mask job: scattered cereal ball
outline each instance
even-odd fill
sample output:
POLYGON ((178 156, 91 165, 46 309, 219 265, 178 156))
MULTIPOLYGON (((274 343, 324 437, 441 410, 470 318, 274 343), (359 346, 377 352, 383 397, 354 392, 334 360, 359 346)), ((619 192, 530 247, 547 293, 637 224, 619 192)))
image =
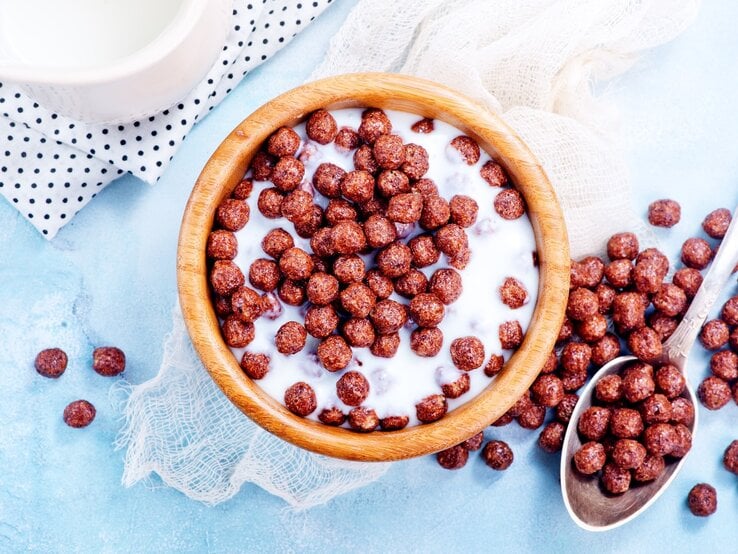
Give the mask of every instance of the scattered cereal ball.
POLYGON ((231 298, 231 305, 232 311, 241 321, 248 322, 253 322, 261 316, 264 310, 264 305, 260 295, 255 291, 247 287, 239 287, 233 294, 231 298))
POLYGON ((300 306, 306 301, 306 293, 303 286, 295 282, 288 279, 285 279, 279 287, 278 294, 280 299, 287 304, 295 306, 300 306))
MULTIPOLYGON (((333 262, 333 273, 340 283, 345 284, 353 282, 359 282, 363 280, 367 274, 364 261, 357 255, 340 256, 333 262)), ((376 274, 379 271, 373 270, 376 274)), ((387 295, 391 294, 391 290, 387 295)))
POLYGON ((346 415, 337 407, 334 406, 329 408, 324 408, 318 415, 318 420, 322 423, 326 425, 335 426, 341 426, 346 420, 346 415))
POLYGON ((283 199, 283 195, 275 188, 265 188, 260 192, 257 203, 259 211, 267 218, 273 219, 281 217, 281 206, 283 199))
POLYGON ((520 218, 525 212, 525 205, 521 195, 516 189, 504 189, 494 198, 494 207, 496 211, 503 219, 512 220, 520 218))
POLYGON ((293 129, 282 126, 270 136, 267 142, 267 151, 274 156, 279 157, 294 156, 300 144, 300 137, 293 129))
POLYGON ((354 152, 353 159, 354 166, 356 170, 361 170, 373 175, 380 169, 374 157, 371 147, 367 145, 362 145, 354 152))
POLYGON ((395 226, 390 220, 383 216, 378 214, 373 214, 367 218, 363 225, 363 230, 368 244, 373 248, 382 248, 393 242, 397 237, 397 232, 395 226))
POLYGON ((724 467, 729 471, 735 474, 738 474, 738 440, 733 440, 727 448, 724 453, 723 460, 724 467))
POLYGON ((272 170, 271 181, 278 190, 282 192, 289 192, 295 190, 301 183, 305 173, 305 169, 303 163, 299 160, 293 157, 282 157, 277 162, 272 170))
POLYGON ((435 230, 445 225, 450 220, 450 204, 443 198, 435 194, 423 195, 423 206, 421 214, 420 223, 421 227, 427 230, 435 230))
POLYGON ((590 441, 583 444, 576 452, 573 458, 574 464, 578 472, 584 475, 591 475, 599 471, 604 467, 606 460, 606 455, 605 450, 602 444, 594 441, 590 441))
POLYGON ((296 247, 292 247, 283 252, 279 260, 279 268, 286 278, 296 281, 308 279, 312 273, 314 268, 314 262, 308 253, 301 249, 296 247))
POLYGON ((686 385, 686 381, 679 369, 672 365, 666 364, 658 368, 655 373, 655 381, 658 388, 667 398, 671 400, 681 395, 684 390, 686 385))
POLYGON ((705 483, 701 483, 694 486, 689 492, 687 500, 688 506, 692 514, 699 517, 706 517, 715 513, 717 509, 717 494, 715 488, 705 483))
POLYGON ((412 190, 421 194, 424 198, 430 196, 438 196, 438 189, 434 181, 427 178, 423 178, 416 181, 412 186, 412 190))
POLYGON ((329 198, 338 198, 341 194, 341 183, 347 172, 335 164, 329 163, 321 163, 315 170, 312 179, 312 184, 320 193, 329 198))
POLYGON ((396 333, 407 321, 407 313, 405 307, 401 304, 393 300, 386 299, 378 302, 371 311, 369 316, 373 323, 377 332, 381 335, 396 333))
POLYGON ((338 335, 331 335, 324 339, 317 348, 318 359, 325 369, 331 372, 338 371, 345 368, 351 360, 352 356, 352 349, 346 342, 344 338, 338 335))
POLYGON ((627 259, 618 259, 611 262, 605 267, 604 274, 608 282, 614 287, 622 289, 628 287, 632 284, 634 267, 631 261, 627 259))
POLYGON ((585 288, 576 288, 570 292, 567 307, 567 314, 569 318, 578 321, 588 318, 598 313, 599 306, 597 296, 595 293, 585 288))
POLYGON ((427 397, 422 400, 415 406, 417 419, 422 423, 430 423, 442 418, 446 414, 448 407, 445 396, 441 394, 435 394, 427 397))
POLYGON ((436 270, 431 277, 429 284, 429 291, 437 296, 443 303, 447 305, 452 303, 459 298, 463 289, 461 275, 453 269, 447 268, 436 270))
POLYGON ((661 288, 663 279, 666 275, 666 270, 663 270, 658 261, 649 258, 649 260, 637 261, 633 271, 633 279, 637 291, 641 293, 648 294, 657 293, 661 288))
POLYGON ((628 338, 628 346, 635 356, 644 361, 651 362, 658 360, 662 354, 663 348, 659 335, 652 329, 648 327, 643 327, 632 332, 628 338))
POLYGON ((256 288, 267 292, 275 290, 278 286, 281 279, 281 275, 277 263, 272 260, 264 259, 256 259, 251 265, 249 269, 249 281, 252 286, 256 288))
POLYGON ((380 195, 386 198, 390 198, 398 194, 408 193, 411 192, 410 182, 408 177, 404 172, 397 170, 385 170, 380 173, 376 181, 376 186, 380 195))
POLYGON ((390 334, 378 335, 370 348, 371 353, 375 356, 385 358, 390 358, 394 356, 399 348, 400 340, 399 334, 395 332, 390 334))
POLYGON ((480 175, 490 186, 497 187, 504 187, 508 182, 508 177, 501 165, 498 164, 491 160, 489 160, 484 164, 480 170, 480 175))
POLYGON ((706 323, 703 327, 699 337, 702 344, 707 350, 717 350, 728 343, 730 334, 730 330, 723 320, 716 319, 706 323))
POLYGON ((206 253, 207 257, 213 259, 232 260, 237 254, 238 243, 236 237, 232 232, 225 230, 215 230, 210 233, 207 240, 206 253))
POLYGON ((431 133, 434 129, 434 123, 433 119, 429 118, 424 118, 419 120, 412 125, 411 128, 412 131, 417 133, 426 134, 431 133))
POLYGON ((577 326, 577 332, 580 337, 583 340, 588 343, 595 343, 604 337, 607 332, 607 320, 604 315, 597 313, 579 322, 577 326))
POLYGON ((555 453, 561 450, 566 427, 561 423, 557 421, 552 421, 546 425, 540 434, 538 440, 538 445, 546 452, 551 453, 555 453))
POLYGON ((584 438, 595 441, 601 440, 605 435, 607 431, 611 416, 611 411, 607 408, 596 406, 592 406, 583 411, 580 416, 577 427, 579 432, 584 438))
POLYGON ((307 283, 306 290, 308 299, 313 305, 323 306, 331 303, 338 297, 339 291, 339 282, 334 276, 323 272, 318 272, 311 275, 307 283))
POLYGON ((449 202, 450 214, 450 218, 451 222, 457 224, 462 227, 470 227, 476 222, 478 211, 478 205, 476 201, 468 196, 462 195, 454 195, 449 202))
POLYGON ((738 355, 729 350, 723 350, 712 355, 710 362, 710 367, 713 375, 726 381, 730 381, 738 379, 738 355))
POLYGON ((689 268, 682 268, 676 271, 672 279, 672 282, 684 291, 688 299, 690 299, 694 297, 702 283, 703 279, 702 275, 697 269, 689 268))
POLYGON ((638 468, 644 462, 647 455, 646 449, 642 444, 635 440, 631 439, 619 439, 615 444, 611 457, 615 465, 626 470, 638 468))
POLYGON ((383 431, 391 431, 398 430, 402 429, 408 425, 409 421, 409 416, 390 416, 380 419, 380 426, 383 431))
POLYGON ((370 386, 368 381, 361 372, 353 371, 348 371, 339 378, 336 384, 337 397, 345 404, 349 406, 359 406, 367 397, 370 390, 370 386))
POLYGON ((277 332, 275 338, 275 344, 278 351, 283 354, 290 355, 296 354, 304 348, 306 341, 307 333, 303 325, 294 321, 289 321, 281 326, 277 332))
POLYGON ((698 397, 704 406, 711 410, 716 410, 721 408, 727 404, 731 398, 731 393, 730 386, 724 380, 711 376, 703 380, 699 386, 697 392, 698 397))
POLYGON ((387 299, 394 291, 394 286, 392 280, 385 276, 378 269, 372 269, 366 273, 364 281, 369 287, 378 299, 387 299))
POLYGON ((88 426, 94 419, 96 415, 96 410, 93 404, 85 400, 76 400, 67 405, 63 412, 63 421, 69 426, 75 428, 82 428, 88 426))
POLYGON ((502 302, 511 308, 516 309, 522 307, 527 302, 528 296, 527 290, 521 282, 512 277, 507 277, 500 289, 500 295, 502 302))
POLYGON ((666 283, 662 285, 661 289, 655 294, 652 300, 654 307, 666 316, 675 316, 679 314, 686 308, 687 302, 687 298, 685 293, 682 289, 675 285, 666 283))
POLYGON ((536 429, 542 426, 544 422, 546 413, 546 408, 531 402, 517 417, 516 419, 518 423, 522 428, 532 430, 536 429))
POLYGON ((645 446, 650 453, 657 456, 663 456, 671 454, 673 448, 678 439, 673 426, 669 424, 657 423, 646 428, 643 437, 645 446))
POLYGON ((469 451, 475 451, 479 450, 482 446, 484 440, 484 436, 483 432, 480 432, 466 440, 460 444, 463 448, 469 451))
POLYGON ((426 357, 432 357, 438 354, 443 344, 443 334, 441 330, 436 327, 430 328, 417 328, 411 333, 410 340, 411 349, 419 356, 426 357))
POLYGON ((467 449, 464 448, 459 444, 445 450, 438 452, 436 456, 438 464, 445 469, 453 470, 462 468, 467 462, 469 454, 467 449))
POLYGON ((362 119, 358 131, 360 138, 369 145, 373 144, 379 136, 391 133, 392 129, 392 125, 390 120, 382 109, 368 108, 362 114, 362 119))
POLYGON ((414 297, 409 304, 409 310, 410 316, 416 324, 422 327, 436 327, 442 320, 445 314, 444 305, 436 295, 432 293, 421 293, 414 297))
POLYGON ((399 223, 404 223, 408 224, 417 222, 421 216, 423 205, 423 198, 419 193, 411 192, 396 195, 390 198, 387 210, 387 216, 391 221, 399 223))
POLYGON ((685 241, 682 247, 681 260, 687 267, 699 270, 704 269, 710 262, 714 254, 709 244, 704 239, 698 238, 690 238, 685 241))
POLYGON ((118 375, 125 370, 126 360, 124 352, 116 347, 107 346, 95 348, 93 352, 93 369, 100 375, 109 377, 118 375))
POLYGON ((227 231, 237 231, 243 228, 248 223, 250 215, 250 209, 248 204, 244 201, 231 198, 227 198, 221 202, 216 211, 215 217, 217 224, 227 231))
POLYGON ((376 258, 376 263, 380 272, 387 277, 392 278, 400 277, 406 273, 411 269, 412 255, 410 248, 406 245, 399 241, 395 241, 377 253, 376 258))
POLYGON ((291 222, 297 224, 306 220, 311 216, 313 205, 312 200, 313 198, 311 194, 303 190, 297 189, 287 194, 283 199, 280 207, 282 216, 291 222))
POLYGON ((357 149, 361 142, 361 140, 357 132, 348 127, 343 127, 338 131, 334 140, 337 149, 346 151, 357 149))
POLYGON ((643 462, 639 467, 635 469, 632 476, 635 481, 641 483, 652 481, 661 475, 665 468, 665 462, 663 458, 664 457, 647 454, 643 462))
POLYGON ((413 297, 426 292, 428 287, 428 280, 424 273, 416 269, 411 269, 409 272, 397 279, 394 284, 396 292, 406 298, 413 298, 413 297))
POLYGON ((607 252, 610 260, 625 259, 630 260, 634 260, 638 254, 639 248, 639 243, 636 235, 630 232, 624 232, 613 235, 607 242, 607 252))
POLYGON ((306 124, 306 133, 310 139, 320 144, 324 145, 329 143, 335 139, 338 132, 337 124, 333 116, 327 110, 320 109, 312 113, 306 124))
POLYGON ((602 402, 611 403, 617 402, 621 400, 623 395, 623 391, 622 380, 620 376, 616 374, 611 374, 603 377, 595 384, 595 397, 602 402))
POLYGON ((724 208, 720 208, 707 215, 702 223, 703 230, 711 237, 717 239, 722 239, 727 231, 732 219, 731 212, 724 208))
POLYGON ((362 407, 356 407, 349 412, 348 418, 349 424, 353 430, 360 432, 370 432, 376 429, 379 425, 379 418, 374 410, 362 407))
POLYGON ((459 226, 455 224, 447 224, 436 231, 434 238, 434 243, 438 249, 449 257, 453 257, 459 254, 464 250, 468 249, 468 239, 464 230, 459 226))
POLYGON ((563 398, 565 394, 562 382, 557 376, 550 374, 542 374, 536 379, 530 389, 534 400, 538 404, 547 407, 555 407, 563 398))
POLYGON ((216 295, 213 301, 214 308, 215 312, 219 317, 224 318, 231 314, 231 306, 230 297, 225 297, 216 295))
POLYGON ((613 320, 620 334, 624 334, 628 332, 646 326, 645 316, 646 304, 642 295, 635 292, 626 292, 617 295, 613 303, 613 320))
POLYGON ((644 427, 643 420, 640 414, 637 410, 630 408, 617 408, 612 411, 610 419, 610 431, 616 438, 637 438, 643 431, 644 427))
POLYGON ((568 424, 579 397, 573 393, 566 393, 560 403, 556 407, 555 414, 556 420, 564 424, 568 424))
POLYGON ((520 346, 523 340, 523 333, 522 328, 519 322, 517 320, 513 321, 508 321, 500 324, 498 334, 502 349, 514 349, 520 346))
POLYGON ((344 220, 337 223, 331 230, 331 242, 333 251, 339 254, 355 254, 363 250, 366 246, 366 238, 363 230, 360 224, 354 221, 348 221, 344 220))
POLYGON ((315 393, 311 386, 304 382, 297 382, 292 385, 285 391, 284 400, 285 406, 293 413, 301 417, 305 417, 313 412, 317 407, 317 401, 315 393))
POLYGON ((631 474, 629 470, 620 468, 614 463, 606 463, 603 468, 603 472, 601 478, 601 482, 606 491, 612 494, 621 494, 625 492, 630 488, 631 474))
POLYGON ((221 296, 227 296, 244 284, 245 280, 244 276, 239 267, 233 262, 229 260, 217 260, 212 267, 210 275, 210 282, 215 293, 221 296))
POLYGON ((68 360, 66 353, 62 350, 58 348, 52 348, 40 351, 37 355, 34 362, 34 366, 37 372, 44 377, 53 378, 57 378, 61 376, 67 368, 68 360))
POLYGON ((619 356, 621 351, 619 339, 611 333, 607 333, 600 339, 591 345, 591 361, 598 366, 602 366, 619 356))
POLYGON ((599 283, 595 289, 595 293, 597 294, 599 307, 599 312, 604 315, 612 313, 612 305, 617 294, 614 288, 604 283, 599 283))
POLYGON ((273 258, 277 259, 281 256, 283 252, 290 248, 294 247, 294 241, 292 237, 288 232, 281 228, 276 228, 271 230, 267 233, 262 241, 261 245, 264 252, 273 258))
POLYGON ((374 143, 373 148, 373 155, 380 168, 384 169, 393 170, 398 169, 405 161, 405 149, 402 138, 396 135, 386 134, 378 137, 374 143))
POLYGON ((674 444, 670 456, 677 458, 683 458, 691 450, 692 444, 692 435, 690 430, 684 425, 680 424, 676 424, 673 426, 676 434, 676 440, 674 444))
POLYGON ((249 178, 245 178, 237 184, 232 193, 232 197, 239 200, 245 200, 249 198, 253 190, 253 180, 249 178))
POLYGON ((404 148, 405 159, 400 168, 410 179, 417 180, 422 178, 429 169, 429 158, 428 153, 422 146, 415 144, 406 144, 404 148))
POLYGON ((488 377, 492 377, 501 371, 504 366, 504 360, 503 356, 496 354, 492 354, 490 358, 485 366, 484 371, 488 377))
POLYGON ((562 382, 565 391, 570 392, 575 391, 583 387, 586 383, 588 379, 588 374, 585 372, 577 372, 573 373, 569 372, 562 372, 561 377, 562 382))
POLYGON ((351 283, 339 294, 340 298, 341 304, 346 311, 354 317, 363 318, 367 317, 374 307, 376 302, 375 296, 369 287, 361 283, 351 283))
POLYGON ((341 191, 343 195, 347 200, 361 204, 367 202, 373 197, 375 184, 374 179, 369 172, 361 170, 355 170, 347 173, 341 181, 341 191))
POLYGON ((587 344, 575 341, 567 344, 561 351, 561 364, 564 370, 569 373, 586 373, 588 367, 591 360, 591 347, 587 344))
POLYGON ((656 226, 669 228, 674 226, 680 221, 681 215, 681 207, 676 201, 668 199, 664 199, 655 201, 648 206, 648 219, 650 224, 656 226))
POLYGON ((682 397, 672 399, 671 406, 671 421, 674 423, 680 423, 687 426, 691 426, 694 421, 695 412, 694 407, 690 401, 682 397))
POLYGON ((247 351, 243 354, 240 365, 245 374, 252 379, 256 380, 261 379, 268 374, 270 358, 268 355, 260 353, 251 353, 247 351))
POLYGON ((265 181, 270 179, 276 161, 275 157, 263 151, 258 151, 252 160, 250 167, 252 171, 253 179, 257 181, 265 181))
POLYGON ((342 333, 349 345, 353 347, 370 347, 374 342, 376 338, 374 327, 368 319, 364 318, 350 318, 343 324, 342 333))
POLYGON ((623 390, 625 398, 628 402, 633 403, 640 402, 655 392, 655 382, 648 370, 651 366, 646 367, 636 364, 627 367, 623 374, 623 390))
POLYGON ((469 391, 470 387, 470 376, 466 373, 461 373, 455 381, 449 383, 445 383, 440 386, 445 397, 454 399, 459 397, 469 391))
POLYGON ((482 453, 482 456, 486 465, 495 470, 502 471, 510 467, 514 460, 514 456, 512 451, 506 442, 497 440, 490 440, 485 446, 482 453))
POLYGON ((339 322, 339 318, 332 306, 310 306, 305 313, 305 328, 310 335, 316 338, 322 339, 327 337, 334 332, 337 327, 339 322))
POLYGON ((725 303, 721 311, 721 318, 726 324, 731 325, 738 325, 738 296, 733 296, 725 303))
POLYGON ((671 336, 678 326, 678 322, 676 318, 667 316, 657 311, 651 314, 648 319, 648 324, 658 335, 661 341, 663 342, 671 336))
POLYGON ((484 363, 485 356, 484 347, 481 341, 475 337, 462 337, 454 340, 451 344, 450 349, 452 361, 457 368, 466 371, 470 371, 479 367, 484 363))
POLYGON ((571 289, 582 287, 592 289, 596 287, 602 280, 604 274, 605 264, 599 257, 594 256, 590 256, 583 259, 578 262, 572 261, 570 273, 571 282, 570 287, 571 289))
POLYGON ((668 423, 672 417, 672 410, 671 403, 666 396, 659 394, 653 394, 645 399, 639 406, 640 413, 643 420, 646 425, 650 425, 656 423, 668 423))
POLYGON ((450 146, 460 154, 463 161, 468 165, 473 165, 479 161, 480 155, 480 149, 478 143, 470 137, 462 135, 463 136, 458 136, 451 140, 450 146))
POLYGON ((557 338, 556 343, 559 344, 563 343, 569 340, 572 336, 574 332, 574 328, 573 324, 569 318, 565 317, 561 327, 557 338))
POLYGON ((236 348, 241 348, 246 346, 253 341, 255 334, 255 329, 253 323, 241 321, 236 315, 228 315, 225 319, 222 325, 221 330, 225 341, 228 346, 236 348))

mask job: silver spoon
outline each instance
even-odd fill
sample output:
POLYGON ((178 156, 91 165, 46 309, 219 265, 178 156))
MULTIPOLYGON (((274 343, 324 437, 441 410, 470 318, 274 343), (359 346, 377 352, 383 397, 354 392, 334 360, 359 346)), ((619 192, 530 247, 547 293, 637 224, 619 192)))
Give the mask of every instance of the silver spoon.
MULTIPOLYGON (((605 495, 599 487, 599 480, 590 476, 580 475, 573 466, 572 457, 582 444, 577 433, 577 422, 582 411, 592 405, 593 390, 597 382, 604 376, 620 372, 626 364, 636 360, 634 356, 621 356, 608 363, 596 372, 582 392, 573 413, 563 441, 560 474, 563 499, 568 512, 577 525, 588 531, 605 531, 619 526, 635 518, 652 505, 674 479, 681 468, 686 457, 667 465, 665 470, 656 480, 629 490, 623 494, 615 496, 605 495)), ((669 363, 675 366, 686 376, 686 363, 691 349, 711 309, 738 262, 738 214, 737 210, 709 270, 682 321, 672 335, 663 345, 663 353, 657 364, 669 363)), ((689 399, 695 408, 695 417, 691 429, 693 437, 697 426, 697 398, 688 383, 683 396, 689 399)))

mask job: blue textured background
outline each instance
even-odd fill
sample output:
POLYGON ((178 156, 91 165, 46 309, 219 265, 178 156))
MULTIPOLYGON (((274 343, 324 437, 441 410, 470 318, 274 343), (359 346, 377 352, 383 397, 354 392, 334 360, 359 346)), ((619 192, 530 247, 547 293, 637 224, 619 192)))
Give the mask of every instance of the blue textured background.
MULTIPOLYGON (((463 471, 442 471, 431 457, 396 464, 381 481, 302 514, 287 512, 282 501, 248 485, 232 501, 210 509, 168 488, 121 487, 122 453, 111 446, 120 424, 108 393, 109 381, 86 369, 93 345, 114 343, 125 350, 130 362, 124 378, 135 384, 154 376, 160 362, 162 341, 171 326, 171 308, 175 301, 175 248, 180 215, 195 177, 222 137, 257 106, 278 93, 301 83, 323 54, 332 35, 353 5, 353 0, 339 2, 265 66, 251 74, 189 137, 158 186, 150 188, 133 178, 122 178, 105 191, 49 244, 8 205, 0 202, 0 519, 0 552, 204 552, 447 551, 536 550, 661 551, 670 544, 682 551, 732 551, 737 534, 738 480, 721 467, 722 450, 738 433, 735 428, 738 407, 732 404, 718 413, 703 413, 694 449, 676 483, 648 513, 628 526, 606 534, 589 534, 576 528, 563 509, 558 486, 558 457, 545 454, 534 445, 537 435, 513 425, 487 433, 511 442, 517 459, 508 472, 490 472, 475 455, 463 471), (36 351, 53 343, 67 349, 71 367, 58 382, 37 378, 31 364, 36 351), (709 481, 719 489, 719 512, 709 519, 695 519, 685 508, 686 493, 698 481, 709 481), (82 396, 98 406, 98 419, 85 431, 70 430, 60 420, 64 405, 82 396)), ((674 197, 683 203, 683 223, 660 234, 672 257, 710 209, 738 204, 738 111, 736 107, 738 35, 734 33, 738 2, 707 1, 696 23, 674 42, 646 55, 629 74, 603 91, 621 111, 623 136, 639 212, 654 198, 674 197)), ((694 382, 706 374, 706 356, 700 352, 694 355, 691 377, 694 382)))

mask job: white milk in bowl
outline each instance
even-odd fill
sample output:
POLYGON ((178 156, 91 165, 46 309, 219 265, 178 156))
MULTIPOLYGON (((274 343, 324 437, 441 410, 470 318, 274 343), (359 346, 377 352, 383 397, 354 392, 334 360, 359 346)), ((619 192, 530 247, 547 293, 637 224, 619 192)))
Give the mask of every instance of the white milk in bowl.
POLYGON ((0 0, 0 63, 11 61, 32 67, 48 67, 64 69, 86 69, 114 62, 139 50, 156 39, 171 23, 179 13, 186 0, 0 0))

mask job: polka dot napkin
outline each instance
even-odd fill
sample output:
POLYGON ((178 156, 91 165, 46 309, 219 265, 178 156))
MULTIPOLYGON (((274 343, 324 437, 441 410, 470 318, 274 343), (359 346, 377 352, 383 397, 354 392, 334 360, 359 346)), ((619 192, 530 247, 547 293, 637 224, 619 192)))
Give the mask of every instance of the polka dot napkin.
POLYGON ((240 81, 246 74, 275 53, 324 10, 333 0, 308 0, 301 2, 290 0, 234 0, 232 27, 220 56, 204 79, 177 105, 140 121, 110 126, 83 123, 46 110, 10 83, 0 84, 0 193, 47 238, 51 238, 103 188, 121 174, 128 172, 151 184, 155 183, 163 173, 188 132, 197 121, 207 115, 240 81))

